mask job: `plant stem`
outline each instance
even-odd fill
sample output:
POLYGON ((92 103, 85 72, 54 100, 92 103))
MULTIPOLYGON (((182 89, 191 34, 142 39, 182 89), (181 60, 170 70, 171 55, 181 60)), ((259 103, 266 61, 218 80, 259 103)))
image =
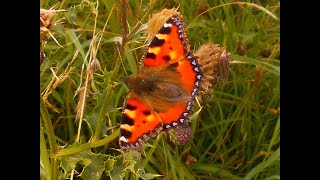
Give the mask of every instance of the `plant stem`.
MULTIPOLYGON (((157 3, 154 1, 150 1, 150 3, 146 13, 145 12, 144 16, 138 21, 143 22, 149 17, 149 15, 153 9, 155 4, 157 3)), ((137 32, 141 25, 141 23, 137 23, 136 25, 130 33, 127 38, 129 41, 133 36, 133 35, 137 32)))
POLYGON ((124 47, 127 41, 128 31, 128 27, 126 15, 126 4, 125 0, 120 0, 121 8, 121 24, 123 33, 122 42, 122 46, 124 47))
POLYGON ((52 158, 52 162, 51 160, 52 164, 52 179, 55 180, 59 178, 57 178, 58 164, 58 159, 56 158, 52 158))
POLYGON ((54 157, 59 158, 63 157, 77 153, 78 153, 85 150, 97 147, 102 146, 110 142, 115 139, 115 138, 119 136, 120 132, 120 131, 118 128, 116 131, 109 136, 103 139, 99 140, 93 140, 87 143, 83 144, 80 145, 76 147, 72 147, 64 149, 61 150, 56 152, 54 155, 54 157))
POLYGON ((71 140, 73 139, 75 134, 73 124, 73 119, 72 121, 71 116, 72 112, 71 114, 70 103, 70 97, 71 87, 71 83, 70 81, 72 80, 69 80, 66 84, 67 88, 66 97, 66 107, 67 119, 68 127, 69 139, 71 140))
POLYGON ((100 137, 101 130, 104 122, 106 112, 108 103, 109 103, 110 94, 110 90, 109 89, 105 89, 107 90, 103 93, 105 93, 105 97, 104 97, 102 106, 100 111, 99 116, 97 120, 97 124, 96 129, 93 136, 93 140, 98 140, 100 137))
MULTIPOLYGON (((121 16, 122 24, 122 30, 126 32, 123 32, 122 42, 119 51, 119 55, 116 61, 115 66, 113 72, 113 77, 117 77, 117 76, 121 63, 119 62, 123 56, 124 51, 126 43, 131 40, 131 39, 139 29, 141 25, 140 21, 141 22, 144 22, 149 16, 149 15, 154 7, 154 6, 156 3, 155 1, 151 1, 148 8, 146 13, 144 15, 135 26, 129 34, 127 32, 127 27, 126 19, 123 18, 126 18, 125 12, 125 8, 121 7, 122 12, 121 16)), ((126 2, 122 2, 120 3, 124 3, 126 2)))
MULTIPOLYGON (((43 98, 40 94, 40 110, 42 119, 45 125, 45 127, 48 133, 49 147, 50 145, 51 154, 53 154, 58 150, 55 138, 54 130, 53 128, 49 114, 44 102, 43 98)), ((54 159, 51 159, 51 167, 52 171, 51 178, 55 180, 56 178, 56 174, 58 167, 57 159, 56 158, 52 158, 54 159)))
POLYGON ((151 147, 147 154, 145 159, 143 160, 141 164, 143 166, 141 167, 146 167, 147 164, 151 158, 153 154, 156 149, 155 146, 156 148, 161 138, 159 137, 157 138, 156 139, 153 144, 153 145, 152 149, 151 147))
POLYGON ((41 128, 42 124, 40 120, 40 156, 43 163, 45 172, 46 172, 46 177, 48 180, 52 180, 52 175, 50 169, 51 169, 51 165, 50 163, 48 154, 46 144, 44 135, 43 131, 43 127, 42 126, 41 128))
POLYGON ((57 145, 56 143, 54 130, 53 128, 49 114, 42 97, 40 94, 40 110, 42 118, 43 121, 46 129, 48 133, 49 144, 51 152, 52 153, 56 151, 57 149, 57 145))

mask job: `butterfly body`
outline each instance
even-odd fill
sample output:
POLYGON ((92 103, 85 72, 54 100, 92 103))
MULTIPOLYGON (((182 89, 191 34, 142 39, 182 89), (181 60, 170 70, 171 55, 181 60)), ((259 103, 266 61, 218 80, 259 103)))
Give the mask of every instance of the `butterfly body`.
POLYGON ((131 77, 127 78, 126 82, 129 89, 137 95, 140 99, 140 100, 149 105, 149 107, 157 112, 161 112, 165 111, 175 103, 183 101, 187 101, 191 98, 191 94, 186 91, 188 90, 183 88, 183 83, 181 78, 174 68, 177 64, 176 62, 175 64, 163 67, 152 67, 145 69, 138 73, 136 77, 131 77))
POLYGON ((192 111, 194 99, 200 89, 200 84, 202 77, 202 73, 195 57, 189 51, 189 45, 186 37, 184 28, 185 24, 179 16, 172 16, 167 20, 151 42, 147 51, 142 59, 143 64, 135 77, 127 77, 125 81, 129 89, 124 106, 122 114, 122 122, 120 127, 121 133, 119 141, 121 147, 124 151, 135 150, 140 150, 142 143, 158 135, 158 133, 177 127, 182 124, 188 124, 188 118, 192 111))

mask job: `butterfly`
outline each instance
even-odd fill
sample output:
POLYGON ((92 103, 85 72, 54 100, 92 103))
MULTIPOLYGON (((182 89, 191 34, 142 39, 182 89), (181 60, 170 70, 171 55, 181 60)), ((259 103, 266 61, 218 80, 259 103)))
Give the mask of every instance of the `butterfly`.
POLYGON ((143 143, 157 136, 160 132, 167 131, 182 125, 188 125, 188 121, 189 117, 192 112, 195 97, 200 90, 200 84, 203 77, 203 73, 200 68, 197 58, 190 52, 188 39, 186 37, 185 28, 186 24, 179 15, 174 15, 169 17, 152 40, 147 50, 141 60, 141 65, 136 76, 127 78, 123 81, 127 84, 129 90, 125 100, 122 112, 122 121, 120 127, 120 135, 119 142, 121 149, 125 152, 132 150, 140 151, 143 143))

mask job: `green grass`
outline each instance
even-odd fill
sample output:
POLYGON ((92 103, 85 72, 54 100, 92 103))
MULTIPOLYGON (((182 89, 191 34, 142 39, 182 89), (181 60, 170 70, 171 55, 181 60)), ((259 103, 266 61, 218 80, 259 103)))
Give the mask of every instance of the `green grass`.
POLYGON ((215 1, 211 0, 191 1, 178 0, 160 1, 126 1, 126 14, 128 29, 128 34, 123 33, 121 19, 123 12, 120 1, 67 1, 41 0, 41 8, 49 9, 56 4, 56 10, 63 9, 67 11, 57 13, 54 22, 61 19, 64 23, 59 23, 50 30, 55 40, 50 36, 43 48, 46 57, 40 67, 40 106, 41 110, 40 137, 41 179, 123 179, 153 178, 163 179, 280 179, 280 10, 280 2, 275 0, 237 2, 226 0, 215 1), (202 45, 210 42, 226 47, 230 54, 230 76, 226 83, 212 91, 214 99, 201 101, 202 109, 197 106, 191 124, 194 136, 191 142, 184 146, 178 146, 169 142, 167 135, 163 134, 146 144, 141 157, 133 152, 124 155, 118 151, 119 124, 121 120, 121 110, 127 87, 122 83, 122 79, 137 72, 138 61, 146 49, 144 45, 146 35, 144 30, 149 16, 164 9, 177 7, 187 23, 187 34, 193 53, 202 45), (101 69, 93 69, 92 63, 99 61, 101 69))

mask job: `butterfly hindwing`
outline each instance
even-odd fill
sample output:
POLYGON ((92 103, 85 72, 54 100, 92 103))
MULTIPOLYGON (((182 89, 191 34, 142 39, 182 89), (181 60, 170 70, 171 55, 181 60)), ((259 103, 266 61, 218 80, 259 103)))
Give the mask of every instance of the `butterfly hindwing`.
POLYGON ((153 111, 144 103, 136 97, 133 96, 129 93, 127 97, 128 98, 125 104, 122 114, 122 122, 120 128, 120 143, 121 147, 125 150, 129 149, 133 149, 140 150, 142 143, 146 141, 151 137, 155 137, 162 129, 162 122, 158 114, 153 111))
POLYGON ((173 105, 173 106, 168 109, 168 111, 163 112, 159 112, 159 115, 163 123, 163 129, 166 130, 176 127, 179 124, 187 124, 188 122, 189 117, 192 112, 193 107, 194 99, 197 94, 199 90, 200 81, 202 77, 202 73, 197 65, 197 59, 190 54, 185 58, 179 62, 179 65, 176 70, 179 72, 182 80, 182 84, 187 93, 190 95, 190 99, 186 101, 182 101, 173 105))

